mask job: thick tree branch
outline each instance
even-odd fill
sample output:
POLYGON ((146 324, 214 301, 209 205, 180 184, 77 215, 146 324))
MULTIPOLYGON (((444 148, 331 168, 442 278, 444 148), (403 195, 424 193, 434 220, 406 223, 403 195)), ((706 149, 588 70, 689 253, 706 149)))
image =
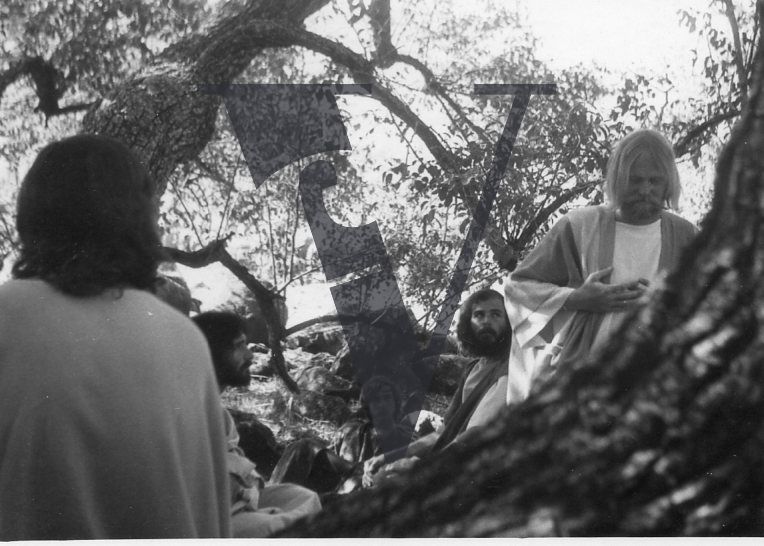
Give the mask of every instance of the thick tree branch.
POLYGON ((302 25, 305 18, 327 5, 330 0, 249 0, 241 6, 234 2, 224 5, 216 22, 197 33, 168 47, 160 56, 163 60, 188 66, 198 75, 206 78, 205 83, 228 83, 244 71, 254 57, 262 52, 261 48, 287 46, 292 44, 283 41, 277 34, 266 34, 250 28, 256 21, 278 21, 302 25))
POLYGON ((125 142, 137 152, 156 181, 160 195, 164 192, 169 177, 178 165, 196 159, 213 136, 220 98, 199 92, 198 85, 212 83, 227 84, 241 74, 264 47, 293 45, 278 34, 279 25, 267 24, 258 26, 255 22, 265 18, 298 25, 309 15, 328 3, 328 0, 251 0, 242 6, 235 2, 222 5, 220 19, 198 33, 171 46, 155 59, 154 63, 128 79, 85 116, 83 127, 85 131, 113 136, 125 142), (258 36, 258 29, 264 33, 258 36))
POLYGON ((303 21, 305 5, 320 6, 326 2, 299 3, 295 0, 282 4, 264 1, 249 3, 242 11, 221 20, 208 34, 172 47, 152 66, 123 86, 84 121, 86 130, 114 135, 130 143, 142 157, 163 191, 168 177, 178 164, 195 159, 212 136, 219 98, 197 92, 196 85, 204 83, 229 83, 249 65, 253 57, 268 47, 300 46, 322 54, 349 70, 358 83, 371 83, 375 88, 374 97, 392 113, 413 129, 444 170, 456 172, 458 164, 455 155, 445 147, 439 138, 403 101, 398 98, 375 77, 373 63, 341 44, 305 30, 296 23, 303 21), (151 136, 136 128, 150 125, 155 128, 151 136), (281 9, 286 13, 300 12, 298 18, 286 19, 281 9), (271 8, 258 11, 252 6, 262 7, 266 4, 271 8), (272 14, 274 19, 264 18, 272 14))
POLYGON ((170 261, 192 268, 198 269, 220 261, 222 256, 222 251, 225 250, 225 246, 232 236, 230 233, 226 238, 217 240, 198 250, 194 251, 184 251, 179 249, 168 247, 163 247, 163 251, 170 261))
POLYGON ((292 27, 282 29, 283 33, 290 34, 295 44, 325 55, 337 63, 349 69, 356 83, 371 83, 374 89, 373 96, 393 114, 407 124, 422 141, 436 160, 444 170, 455 171, 458 167, 458 162, 455 155, 445 147, 438 136, 413 111, 406 103, 398 98, 385 86, 381 83, 374 73, 374 65, 360 55, 341 44, 318 35, 304 30, 292 27))
POLYGON ((308 31, 301 27, 279 19, 267 20, 261 17, 251 20, 241 17, 227 24, 225 38, 200 49, 194 71, 213 81, 228 81, 241 72, 255 54, 263 48, 272 47, 300 46, 324 55, 336 63, 348 69, 357 83, 371 83, 374 88, 373 96, 391 112, 411 127, 437 161, 445 168, 453 170, 457 163, 452 152, 445 148, 440 139, 409 107, 406 103, 395 96, 376 76, 374 63, 340 43, 308 31), (239 60, 232 59, 229 51, 236 51, 239 60))

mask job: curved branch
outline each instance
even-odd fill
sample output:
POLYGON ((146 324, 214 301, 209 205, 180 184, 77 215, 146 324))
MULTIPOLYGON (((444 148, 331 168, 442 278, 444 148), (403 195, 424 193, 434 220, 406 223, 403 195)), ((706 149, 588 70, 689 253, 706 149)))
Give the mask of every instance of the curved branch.
POLYGON ((398 54, 394 59, 412 67, 421 73, 425 79, 426 85, 434 91, 447 102, 449 106, 453 109, 462 121, 482 140, 485 145, 489 147, 494 144, 482 129, 476 126, 468 117, 459 104, 455 102, 428 66, 418 59, 406 54, 398 54))
POLYGON ((741 112, 735 108, 731 110, 718 114, 698 125, 692 129, 674 145, 674 153, 677 158, 689 152, 691 142, 702 135, 706 131, 717 126, 723 122, 739 116, 741 112))
POLYGON ((185 251, 170 247, 163 247, 163 250, 168 260, 195 269, 201 268, 214 263, 220 262, 226 244, 233 234, 229 234, 226 238, 215 240, 199 250, 193 251, 185 251))
POLYGON ((268 342, 271 353, 269 363, 292 393, 297 394, 301 391, 297 384, 289 375, 287 371, 281 342, 284 337, 284 329, 281 322, 281 318, 274 304, 274 299, 283 297, 272 292, 255 278, 247 269, 236 260, 223 248, 220 252, 221 256, 220 263, 230 271, 252 291, 268 327, 268 342))
POLYGON ((29 65, 37 59, 43 60, 40 58, 31 58, 27 57, 10 63, 10 65, 7 69, 0 73, 0 98, 1 100, 6 88, 20 78, 28 74, 30 69, 29 65))
POLYGON ((201 78, 208 82, 222 81, 227 82, 243 71, 253 58, 262 48, 299 46, 321 54, 349 70, 356 83, 372 84, 374 91, 372 96, 391 112, 411 127, 436 159, 444 168, 453 169, 457 166, 454 154, 444 146, 439 137, 408 106, 381 83, 374 73, 375 68, 373 63, 344 45, 282 20, 250 19, 241 16, 237 21, 230 22, 231 26, 219 40, 197 50, 183 52, 188 55, 197 55, 193 70, 201 78))
POLYGON ((290 391, 296 394, 300 391, 296 383, 287 373, 281 342, 285 335, 280 316, 274 305, 274 299, 284 299, 282 296, 271 291, 259 281, 241 264, 228 253, 225 246, 230 236, 214 241, 203 248, 193 252, 189 252, 167 247, 164 249, 168 258, 188 267, 199 268, 214 263, 219 262, 230 271, 253 293, 267 325, 269 346, 271 353, 269 364, 274 369, 290 391))
POLYGON ((422 141, 439 164, 446 170, 454 170, 458 167, 455 154, 446 148, 439 138, 406 103, 397 97, 388 89, 384 86, 374 74, 373 64, 360 55, 341 44, 305 30, 292 27, 287 30, 293 33, 294 43, 301 46, 324 55, 349 69, 356 83, 371 83, 374 90, 372 95, 393 114, 407 124, 422 141))
POLYGON ((63 107, 59 106, 59 100, 64 93, 63 79, 59 71, 53 64, 39 56, 23 58, 11 63, 10 67, 0 74, 0 100, 8 86, 24 76, 29 76, 33 81, 35 92, 38 98, 38 104, 34 112, 42 112, 46 118, 87 110, 98 102, 80 103, 63 107))
POLYGON ((540 209, 526 225, 516 239, 515 242, 517 248, 522 249, 528 245, 540 226, 549 219, 551 215, 563 205, 597 184, 595 180, 579 185, 558 195, 551 203, 540 209))

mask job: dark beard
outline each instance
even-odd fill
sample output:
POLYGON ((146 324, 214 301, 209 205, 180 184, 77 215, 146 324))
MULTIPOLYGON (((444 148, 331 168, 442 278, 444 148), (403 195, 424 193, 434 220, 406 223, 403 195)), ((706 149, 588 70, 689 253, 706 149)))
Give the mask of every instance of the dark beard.
POLYGON ((500 355, 508 350, 510 342, 509 336, 506 332, 503 336, 498 338, 491 342, 486 342, 482 341, 476 336, 472 336, 472 339, 464 344, 465 349, 472 355, 480 357, 491 357, 500 355))
POLYGON ((227 367, 218 375, 218 379, 222 387, 245 387, 249 385, 251 379, 249 373, 249 368, 231 370, 233 369, 227 367))
POLYGON ((626 208, 632 215, 641 218, 652 216, 656 214, 662 210, 662 204, 651 199, 631 199, 623 204, 621 208, 626 208))

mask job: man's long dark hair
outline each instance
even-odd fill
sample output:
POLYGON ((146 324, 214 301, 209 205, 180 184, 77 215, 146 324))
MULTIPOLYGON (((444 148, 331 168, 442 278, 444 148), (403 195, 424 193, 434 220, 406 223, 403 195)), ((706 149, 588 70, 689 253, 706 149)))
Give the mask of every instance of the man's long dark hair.
POLYGON ((149 289, 155 281, 157 265, 163 256, 156 221, 155 184, 134 154, 118 140, 96 135, 77 135, 48 145, 40 152, 23 181, 18 198, 16 224, 21 244, 20 256, 13 268, 13 277, 42 279, 65 293, 77 296, 97 295, 109 287, 149 289))
POLYGON ((504 314, 507 325, 507 329, 503 337, 500 337, 496 346, 487 351, 481 345, 477 339, 471 325, 471 317, 474 305, 492 299, 497 299, 503 303, 503 295, 494 289, 486 288, 477 291, 472 294, 465 300, 460 308, 457 326, 457 337, 463 352, 470 356, 493 356, 508 352, 511 341, 509 319, 504 308, 504 314))
POLYGON ((209 346, 218 383, 223 386, 229 386, 225 377, 226 355, 233 347, 233 343, 236 338, 245 333, 245 327, 244 320, 235 313, 228 311, 208 311, 196 315, 192 319, 203 333, 209 346))

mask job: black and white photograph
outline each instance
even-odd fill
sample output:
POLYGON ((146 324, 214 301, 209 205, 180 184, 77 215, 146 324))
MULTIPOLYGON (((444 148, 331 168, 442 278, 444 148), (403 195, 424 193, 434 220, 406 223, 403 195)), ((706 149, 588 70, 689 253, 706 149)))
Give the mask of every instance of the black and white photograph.
POLYGON ((764 535, 764 54, 761 41, 762 0, 3 0, 0 10, 0 541, 155 539, 367 539, 759 537, 764 535))

